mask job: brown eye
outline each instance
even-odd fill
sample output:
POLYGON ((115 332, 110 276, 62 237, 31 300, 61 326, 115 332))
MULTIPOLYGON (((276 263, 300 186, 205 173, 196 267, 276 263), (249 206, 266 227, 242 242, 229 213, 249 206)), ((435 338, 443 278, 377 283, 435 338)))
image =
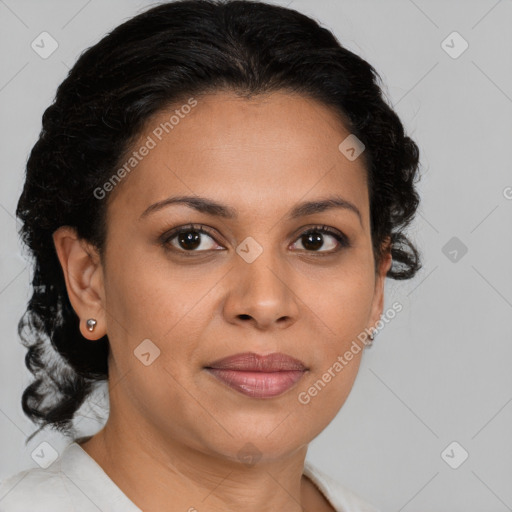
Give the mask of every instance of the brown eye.
POLYGON ((217 245, 214 239, 201 227, 189 226, 173 229, 170 233, 165 233, 162 243, 167 246, 171 246, 175 250, 183 252, 202 252, 212 250, 214 250, 217 245))
POLYGON ((324 226, 313 228, 305 232, 300 236, 299 240, 302 245, 303 249, 309 252, 318 252, 322 253, 337 252, 340 247, 347 247, 349 246, 347 238, 340 232, 335 231, 327 227, 324 226))
POLYGON ((179 246, 184 249, 189 250, 194 250, 201 245, 201 234, 196 231, 182 231, 176 235, 176 239, 179 246))

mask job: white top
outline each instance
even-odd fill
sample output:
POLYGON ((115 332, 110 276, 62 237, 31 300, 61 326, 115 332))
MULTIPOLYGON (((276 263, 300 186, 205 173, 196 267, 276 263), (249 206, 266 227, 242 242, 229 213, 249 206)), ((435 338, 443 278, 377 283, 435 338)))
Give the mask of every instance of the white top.
MULTIPOLYGON (((84 438, 75 441, 66 446, 60 457, 45 469, 37 467, 22 471, 3 480, 0 484, 0 512, 142 512, 121 490, 109 477, 100 466, 78 443, 84 438)), ((379 512, 373 506, 363 501, 360 497, 319 470, 306 459, 304 469, 304 473, 317 487, 337 512, 379 512)))

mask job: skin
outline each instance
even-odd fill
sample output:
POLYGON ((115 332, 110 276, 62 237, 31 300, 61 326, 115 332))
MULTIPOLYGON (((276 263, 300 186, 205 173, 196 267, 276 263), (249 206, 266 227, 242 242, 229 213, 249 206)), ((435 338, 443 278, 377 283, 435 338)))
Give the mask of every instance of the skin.
MULTIPOLYGON (((106 255, 103 262, 93 247, 77 237, 71 228, 63 226, 54 233, 54 243, 63 269, 70 300, 80 319, 82 336, 95 340, 107 334, 110 342, 109 369, 110 416, 103 429, 82 445, 129 498, 143 511, 313 511, 334 510, 302 472, 308 444, 331 422, 347 398, 357 374, 364 348, 305 406, 297 397, 314 383, 348 350, 358 334, 375 324, 382 314, 385 276, 392 262, 389 250, 375 273, 371 239, 366 171, 361 157, 351 162, 337 148, 349 133, 332 110, 308 98, 282 91, 245 100, 227 91, 198 97, 198 104, 123 180, 109 197, 106 255), (203 367, 216 359, 248 350, 262 354, 283 352, 304 362, 309 369, 294 387, 278 397, 260 399, 247 397, 214 378, 203 367), (148 206, 174 195, 202 195, 237 210, 237 219, 223 219, 175 203, 140 218, 148 206), (289 221, 287 214, 296 203, 324 198, 337 193, 358 208, 361 218, 350 209, 330 209, 289 221), (177 238, 163 246, 158 237, 173 228, 196 222, 211 229, 190 258, 177 238), (312 251, 301 236, 310 227, 326 225, 344 233, 351 243, 346 249, 329 234, 321 235, 324 245, 312 251), (146 367, 133 352, 148 337, 160 349, 160 355, 146 367), (264 250, 251 264, 234 251, 250 235, 264 250), (250 466, 242 462, 237 454, 249 442, 256 447, 260 459, 250 466), (89 332, 84 324, 89 317, 97 320, 95 331, 89 332)), ((141 135, 141 143, 172 111, 158 112, 141 135)))

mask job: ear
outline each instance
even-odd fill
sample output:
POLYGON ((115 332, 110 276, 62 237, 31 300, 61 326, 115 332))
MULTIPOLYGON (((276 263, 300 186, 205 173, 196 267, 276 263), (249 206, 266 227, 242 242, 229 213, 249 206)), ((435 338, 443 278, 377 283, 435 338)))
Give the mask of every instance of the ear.
POLYGON ((371 321, 370 326, 373 327, 380 319, 383 313, 384 301, 384 288, 386 275, 392 265, 391 244, 391 239, 388 235, 384 241, 382 247, 382 258, 376 273, 375 287, 371 313, 371 321))
POLYGON ((103 337, 106 333, 105 302, 103 271, 100 258, 96 248, 91 244, 78 237, 74 228, 67 226, 62 226, 52 234, 55 247, 63 272, 70 303, 80 319, 80 332, 86 339, 94 340, 103 337), (87 329, 86 321, 90 318, 95 319, 97 323, 93 333, 87 329))

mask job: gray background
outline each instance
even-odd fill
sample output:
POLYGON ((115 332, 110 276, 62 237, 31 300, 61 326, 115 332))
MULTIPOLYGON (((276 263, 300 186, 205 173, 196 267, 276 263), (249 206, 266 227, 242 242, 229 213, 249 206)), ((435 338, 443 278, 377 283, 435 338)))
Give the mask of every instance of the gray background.
MULTIPOLYGON (((512 203, 512 142, 512 1, 378 1, 290 0, 278 2, 313 16, 333 31, 344 45, 370 62, 382 76, 388 98, 421 151, 422 177, 419 188, 423 201, 410 233, 423 253, 424 267, 411 282, 387 281, 385 310, 398 300, 405 308, 379 333, 373 347, 365 353, 353 392, 333 423, 311 444, 308 457, 326 472, 384 510, 401 511, 501 512, 512 509, 512 374, 510 367, 512 352, 512 242, 511 231, 512 203), (453 440, 470 454, 458 469, 451 468, 440 455, 453 440), (455 30, 470 44, 458 58, 451 58, 441 44, 455 30)), ((20 409, 21 392, 32 379, 24 365, 25 350, 17 338, 17 324, 29 296, 29 270, 16 236, 15 206, 21 190, 27 156, 39 133, 43 111, 50 104, 56 89, 80 53, 121 22, 143 10, 150 2, 127 0, 20 1, 0 0, 0 108, 1 180, 0 203, 0 322, 1 328, 0 389, 0 478, 35 464, 29 454, 43 441, 49 441, 58 451, 68 440, 51 432, 38 435, 26 448, 23 441, 35 429, 20 409), (60 47, 45 60, 32 50, 31 43, 43 31, 49 32, 60 47)), ((102 425, 89 421, 89 411, 77 420, 84 434, 93 433, 102 425)), ((460 458, 461 447, 449 452, 452 464, 460 458)), ((454 52, 461 48, 460 41, 447 39, 454 52)))

